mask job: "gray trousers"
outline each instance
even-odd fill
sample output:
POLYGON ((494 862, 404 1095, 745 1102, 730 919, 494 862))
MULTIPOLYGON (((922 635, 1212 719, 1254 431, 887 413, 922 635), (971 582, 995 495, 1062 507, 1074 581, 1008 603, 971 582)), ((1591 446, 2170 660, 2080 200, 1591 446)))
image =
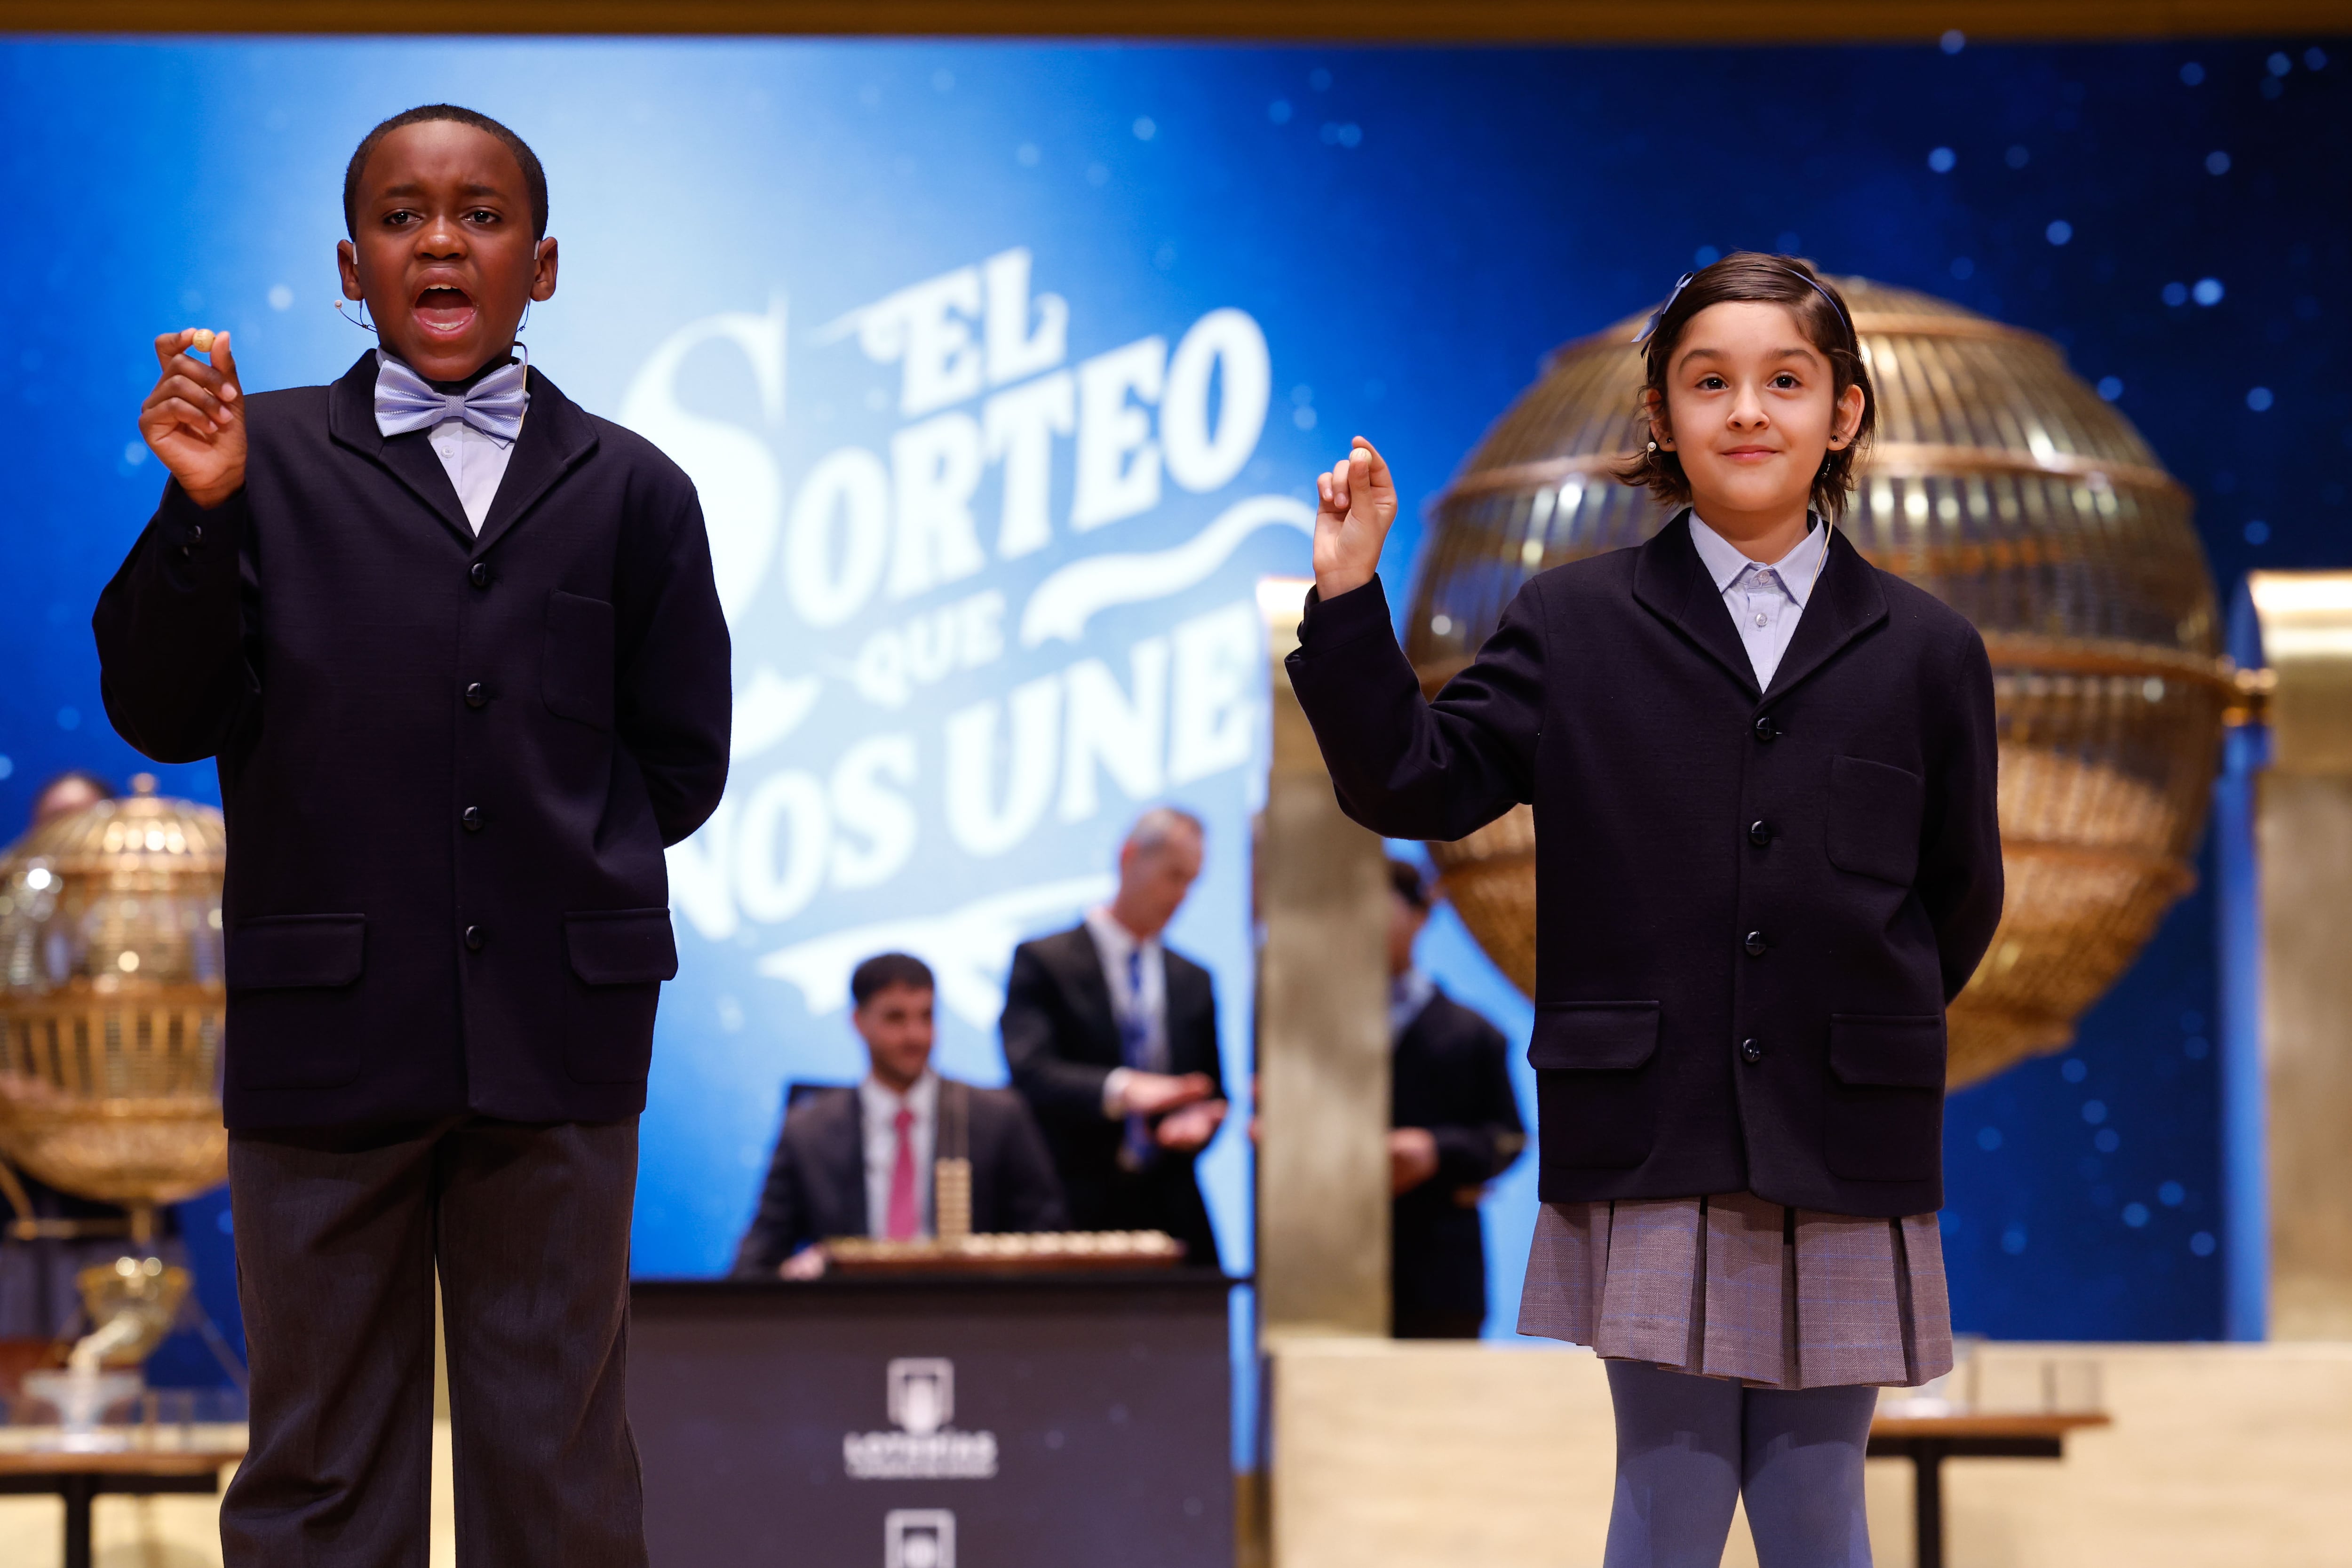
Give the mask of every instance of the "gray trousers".
POLYGON ((458 1561, 468 1568, 645 1568, 641 1488, 625 1390, 629 1236, 636 1164, 637 1123, 524 1125, 462 1118, 422 1127, 235 1134, 228 1151, 233 1220, 251 1374, 251 1448, 222 1503, 222 1535, 227 1568, 425 1568, 433 1409, 434 1282, 440 1277, 453 1432, 458 1561))

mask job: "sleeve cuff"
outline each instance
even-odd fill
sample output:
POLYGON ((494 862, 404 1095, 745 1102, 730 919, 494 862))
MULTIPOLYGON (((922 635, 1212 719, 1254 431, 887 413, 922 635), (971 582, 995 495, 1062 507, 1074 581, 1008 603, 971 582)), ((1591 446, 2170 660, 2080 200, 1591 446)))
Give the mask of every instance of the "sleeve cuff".
POLYGON ((213 574, 215 562, 225 558, 234 564, 248 516, 247 492, 242 488, 209 510, 196 503, 173 479, 167 484, 154 521, 156 546, 162 551, 166 572, 184 583, 213 574))
POLYGON ((1126 1114, 1125 1091, 1133 1076, 1132 1069, 1122 1067, 1109 1069, 1104 1081, 1101 1102, 1105 1118, 1115 1121, 1122 1120, 1126 1114))
POLYGON ((1311 588, 1305 602, 1304 616, 1298 629, 1300 647, 1293 658, 1307 658, 1373 635, 1392 636, 1391 615, 1381 581, 1377 574, 1364 585, 1327 601, 1311 588))

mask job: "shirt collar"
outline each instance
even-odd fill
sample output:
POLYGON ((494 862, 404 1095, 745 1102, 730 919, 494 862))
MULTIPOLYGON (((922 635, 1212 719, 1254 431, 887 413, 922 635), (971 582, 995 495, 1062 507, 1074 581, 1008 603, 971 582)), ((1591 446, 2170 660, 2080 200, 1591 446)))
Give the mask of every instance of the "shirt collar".
POLYGON ((900 1106, 915 1110, 919 1120, 929 1113, 937 1098, 939 1079, 935 1072, 928 1068, 903 1097, 881 1083, 870 1071, 858 1085, 861 1100, 868 1114, 886 1120, 894 1116, 900 1106))
POLYGON ((1416 965, 1392 980, 1390 994, 1390 1013, 1392 1035, 1400 1035, 1414 1022, 1435 994, 1435 982, 1416 965))
POLYGON ((1106 904, 1096 906, 1086 912, 1085 922, 1105 957, 1115 963, 1125 963, 1129 952, 1139 951, 1149 953, 1158 942, 1158 937, 1139 937, 1122 924, 1106 904))
POLYGON ((1828 530, 1816 516, 1809 515, 1809 530, 1803 538, 1777 563, 1757 563, 1702 521, 1694 510, 1690 517, 1692 541, 1719 593, 1727 590, 1752 565, 1762 564, 1777 574, 1789 595, 1801 608, 1807 603, 1822 565, 1828 542, 1828 530))

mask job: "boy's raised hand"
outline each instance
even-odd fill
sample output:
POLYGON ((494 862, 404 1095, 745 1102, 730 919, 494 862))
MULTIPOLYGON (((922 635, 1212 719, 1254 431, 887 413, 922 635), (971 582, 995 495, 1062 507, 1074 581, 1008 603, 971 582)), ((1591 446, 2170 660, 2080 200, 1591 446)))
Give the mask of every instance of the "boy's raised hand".
POLYGON ((162 374, 142 406, 139 423, 143 438, 193 500, 205 509, 218 505, 241 489, 245 481, 247 435, 239 385, 227 332, 207 333, 211 363, 192 357, 188 351, 199 342, 199 329, 161 334, 154 342, 162 374))
POLYGON ((1319 506, 1316 521, 1312 557, 1318 596, 1326 601, 1370 583, 1376 573, 1383 542, 1396 513, 1397 496, 1388 466, 1369 441, 1358 436, 1348 457, 1318 478, 1319 506))

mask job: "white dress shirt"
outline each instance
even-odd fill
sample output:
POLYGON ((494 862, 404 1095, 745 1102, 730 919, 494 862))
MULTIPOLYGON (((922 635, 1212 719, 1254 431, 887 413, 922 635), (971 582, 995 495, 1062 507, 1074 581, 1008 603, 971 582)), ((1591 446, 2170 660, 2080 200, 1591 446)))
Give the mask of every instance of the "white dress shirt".
POLYGON ((1766 563, 1754 561, 1705 523, 1694 510, 1691 517, 1692 541, 1731 616, 1761 689, 1768 689, 1791 639, 1826 559, 1829 529, 1811 517, 1805 537, 1777 563, 1766 563))
MULTIPOLYGON (((1138 1017, 1143 1023, 1145 1070, 1166 1072, 1168 1058, 1164 950, 1159 937, 1139 938, 1120 922, 1105 905, 1088 910, 1084 920, 1099 954, 1116 1019, 1121 1025, 1138 1017), (1139 952, 1139 991, 1130 981, 1129 956, 1139 952)), ((1123 1093, 1132 1073, 1124 1066, 1112 1069, 1104 1085, 1104 1115, 1118 1120, 1126 1114, 1123 1093)))
POLYGON ((869 1075, 857 1085, 862 1114, 865 1176, 868 1215, 868 1236, 877 1239, 888 1237, 888 1206, 898 1147, 896 1117, 902 1107, 915 1113, 911 1129, 918 1220, 917 1237, 929 1237, 934 1233, 932 1170, 936 1146, 940 1079, 928 1068, 902 1098, 869 1075))
MULTIPOLYGON (((428 441, 450 479, 472 530, 478 535, 510 459, 513 442, 500 440, 457 417, 444 419, 428 433, 428 441)), ((384 351, 378 351, 380 363, 384 351)))
POLYGON ((1391 1040, 1400 1039, 1420 1016, 1435 994, 1436 987, 1433 978, 1415 965, 1392 980, 1390 990, 1389 1009, 1391 1040))

